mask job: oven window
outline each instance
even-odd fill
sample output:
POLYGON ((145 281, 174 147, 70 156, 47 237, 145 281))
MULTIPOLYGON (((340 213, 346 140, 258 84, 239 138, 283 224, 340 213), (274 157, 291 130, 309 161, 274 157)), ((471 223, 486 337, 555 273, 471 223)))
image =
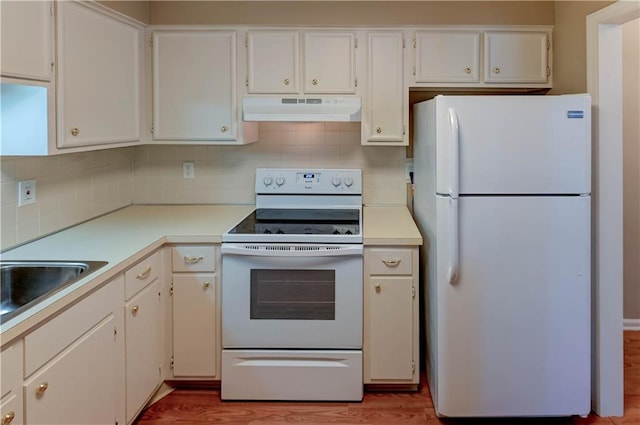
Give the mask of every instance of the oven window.
POLYGON ((251 286, 250 319, 307 320, 335 320, 335 270, 292 270, 270 269, 251 269, 251 286))

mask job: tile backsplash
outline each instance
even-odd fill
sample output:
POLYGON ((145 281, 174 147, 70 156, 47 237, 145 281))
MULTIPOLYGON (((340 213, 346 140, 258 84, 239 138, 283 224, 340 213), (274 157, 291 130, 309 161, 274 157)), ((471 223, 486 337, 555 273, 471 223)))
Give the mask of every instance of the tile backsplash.
POLYGON ((360 145, 360 123, 260 123, 260 142, 242 146, 149 145, 46 157, 2 157, 0 166, 2 191, 1 218, 1 247, 4 249, 81 222, 130 204, 193 204, 254 203, 254 176, 256 167, 359 168, 363 170, 364 204, 369 205, 407 205, 405 171, 406 149, 402 147, 369 147, 360 145), (37 200, 35 204, 17 207, 17 181, 35 179, 37 186, 37 200), (195 179, 183 179, 182 166, 183 161, 193 161, 195 165, 195 179))

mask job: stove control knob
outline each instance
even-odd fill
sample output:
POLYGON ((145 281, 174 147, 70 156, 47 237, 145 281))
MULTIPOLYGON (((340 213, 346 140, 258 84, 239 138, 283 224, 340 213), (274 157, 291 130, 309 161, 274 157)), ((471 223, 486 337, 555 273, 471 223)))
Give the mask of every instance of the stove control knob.
POLYGON ((333 234, 335 235, 339 235, 340 233, 340 231, 336 229, 337 230, 334 230, 333 234))
POLYGON ((347 177, 344 179, 344 183, 347 187, 351 187, 353 184, 353 178, 349 177, 347 177))
POLYGON ((284 232, 280 229, 279 228, 276 232, 276 234, 284 234, 284 232))
POLYGON ((342 182, 340 178, 338 177, 334 177, 332 180, 332 184, 336 187, 340 186, 341 182, 342 182))
POLYGON ((350 235, 354 234, 349 230, 348 229, 345 233, 345 234, 350 235))
POLYGON ((264 177, 263 182, 265 186, 270 186, 273 182, 273 178, 268 176, 266 177, 264 177))
POLYGON ((284 185, 285 181, 285 178, 281 176, 280 176, 276 178, 275 181, 278 186, 280 186, 284 185))

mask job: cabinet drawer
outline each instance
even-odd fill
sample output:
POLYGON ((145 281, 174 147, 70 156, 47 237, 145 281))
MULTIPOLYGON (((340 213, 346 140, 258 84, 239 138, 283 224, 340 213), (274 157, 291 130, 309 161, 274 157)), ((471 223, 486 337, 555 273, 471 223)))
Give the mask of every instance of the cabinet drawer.
POLYGON ((398 249, 372 248, 366 251, 365 256, 366 269, 369 274, 374 275, 379 274, 410 275, 413 273, 412 254, 412 249, 398 249))
POLYGON ((207 245, 185 245, 173 247, 172 254, 173 272, 211 272, 215 271, 216 246, 207 245))
POLYGON ((24 337, 24 373, 26 378, 48 361, 68 347, 81 336, 99 323, 113 316, 114 306, 122 302, 122 281, 116 279, 54 318, 43 326, 24 337))
POLYGON ((0 380, 2 384, 0 388, 0 398, 4 398, 8 394, 13 391, 17 391, 20 389, 22 382, 22 367, 23 349, 22 340, 18 340, 0 353, 0 365, 1 369, 0 380))
POLYGON ((125 272, 125 299, 128 299, 152 282, 160 275, 161 267, 161 260, 160 251, 156 251, 156 252, 138 263, 125 272))

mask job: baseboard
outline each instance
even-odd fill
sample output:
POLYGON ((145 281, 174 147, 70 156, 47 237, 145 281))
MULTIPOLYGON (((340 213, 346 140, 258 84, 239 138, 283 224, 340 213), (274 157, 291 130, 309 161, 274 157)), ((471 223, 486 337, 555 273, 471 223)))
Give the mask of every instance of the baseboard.
POLYGON ((623 326, 624 330, 631 331, 640 331, 640 319, 623 319, 623 326))

